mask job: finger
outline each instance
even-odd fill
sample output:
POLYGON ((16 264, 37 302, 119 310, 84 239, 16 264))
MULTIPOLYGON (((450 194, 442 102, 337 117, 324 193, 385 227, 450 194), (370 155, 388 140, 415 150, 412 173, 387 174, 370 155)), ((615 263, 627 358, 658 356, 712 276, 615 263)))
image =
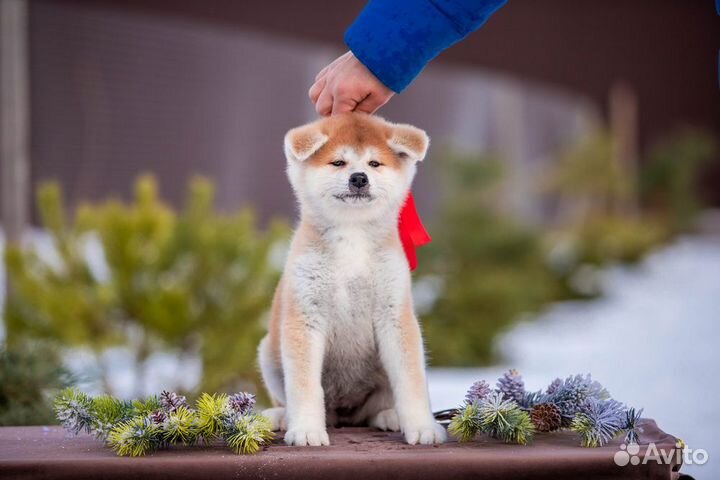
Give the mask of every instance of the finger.
POLYGON ((358 103, 351 97, 345 96, 341 96, 336 94, 333 99, 332 110, 331 114, 334 115, 350 112, 354 111, 358 103))
POLYGON ((332 111, 333 102, 333 98, 329 88, 325 88, 321 92, 315 105, 317 113, 323 116, 329 116, 332 111))
POLYGON ((332 115, 337 115, 343 113, 352 112, 357 106, 358 103, 352 95, 349 95, 341 89, 336 89, 335 93, 333 97, 332 115))
POLYGON ((334 62, 330 64, 329 64, 319 71, 315 78, 315 80, 316 82, 322 78, 328 71, 331 66, 332 66, 334 62))
POLYGON ((364 112, 369 114, 373 114, 381 107, 389 101, 390 97, 381 95, 376 93, 372 93, 367 96, 360 102, 355 106, 355 111, 364 112))
POLYGON ((315 78, 316 81, 328 73, 330 69, 331 69, 336 65, 346 60, 351 53, 350 51, 349 51, 337 58, 318 72, 315 78))
POLYGON ((316 104, 320 95, 324 88, 327 80, 323 79, 316 81, 311 87, 308 92, 309 97, 314 105, 316 104))

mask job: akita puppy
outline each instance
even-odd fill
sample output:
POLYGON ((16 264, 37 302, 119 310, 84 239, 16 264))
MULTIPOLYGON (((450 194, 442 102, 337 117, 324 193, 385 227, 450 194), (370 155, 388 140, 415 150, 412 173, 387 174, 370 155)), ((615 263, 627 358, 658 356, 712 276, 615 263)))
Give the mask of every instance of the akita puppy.
POLYGON ((369 425, 383 430, 402 431, 408 444, 431 444, 445 441, 445 429, 435 422, 431 413, 427 389, 424 348, 420 328, 412 306, 410 269, 398 234, 398 217, 416 171, 416 164, 424 158, 430 141, 425 132, 412 126, 390 123, 375 116, 353 113, 323 119, 288 131, 284 143, 288 177, 299 203, 301 219, 293 238, 287 262, 272 304, 269 332, 259 345, 259 362, 264 382, 276 406, 263 412, 273 421, 275 429, 286 430, 285 443, 292 445, 329 445, 326 425, 369 425))

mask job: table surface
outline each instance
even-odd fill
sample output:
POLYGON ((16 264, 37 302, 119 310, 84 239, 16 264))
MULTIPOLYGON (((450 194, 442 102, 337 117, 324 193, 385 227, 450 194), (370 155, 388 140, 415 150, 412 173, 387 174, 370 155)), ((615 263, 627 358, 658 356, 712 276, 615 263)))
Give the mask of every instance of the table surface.
MULTIPOLYGON (((436 446, 411 446, 404 443, 401 435, 364 428, 343 428, 330 430, 331 447, 289 447, 282 444, 281 436, 267 449, 255 455, 237 456, 221 445, 204 447, 174 447, 140 458, 118 457, 100 441, 89 435, 71 436, 57 426, 45 427, 0 427, 0 478, 91 479, 138 479, 243 478, 293 479, 326 478, 376 480, 390 477, 394 480, 428 478, 511 478, 515 479, 546 478, 635 478, 676 479, 680 465, 675 463, 678 455, 674 455, 670 464, 661 464, 655 461, 620 467, 613 460, 622 442, 621 437, 601 448, 582 448, 577 434, 565 431, 537 435, 530 446, 510 445, 482 436, 469 443, 450 442, 436 446)), ((677 439, 659 429, 653 420, 642 419, 641 458, 645 452, 643 445, 654 442, 659 450, 673 451, 677 439)))

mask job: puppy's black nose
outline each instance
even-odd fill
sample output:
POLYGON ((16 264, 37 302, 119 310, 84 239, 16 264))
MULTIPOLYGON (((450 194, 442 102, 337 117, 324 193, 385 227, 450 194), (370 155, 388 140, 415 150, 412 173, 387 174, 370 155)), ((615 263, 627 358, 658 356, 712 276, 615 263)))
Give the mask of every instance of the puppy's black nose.
POLYGON ((358 193, 362 193, 366 192, 369 188, 369 180, 366 174, 362 172, 355 172, 350 175, 349 180, 349 188, 351 192, 358 193))

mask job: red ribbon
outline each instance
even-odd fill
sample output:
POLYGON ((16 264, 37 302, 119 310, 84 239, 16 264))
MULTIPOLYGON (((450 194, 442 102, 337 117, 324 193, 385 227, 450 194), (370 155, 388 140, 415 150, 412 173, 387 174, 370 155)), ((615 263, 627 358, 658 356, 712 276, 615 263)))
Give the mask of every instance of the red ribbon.
POLYGON ((416 248, 431 242, 432 239, 424 227, 417 212, 414 199, 411 192, 409 192, 406 201, 400 212, 398 225, 400 237, 411 271, 414 271, 418 266, 416 248))

